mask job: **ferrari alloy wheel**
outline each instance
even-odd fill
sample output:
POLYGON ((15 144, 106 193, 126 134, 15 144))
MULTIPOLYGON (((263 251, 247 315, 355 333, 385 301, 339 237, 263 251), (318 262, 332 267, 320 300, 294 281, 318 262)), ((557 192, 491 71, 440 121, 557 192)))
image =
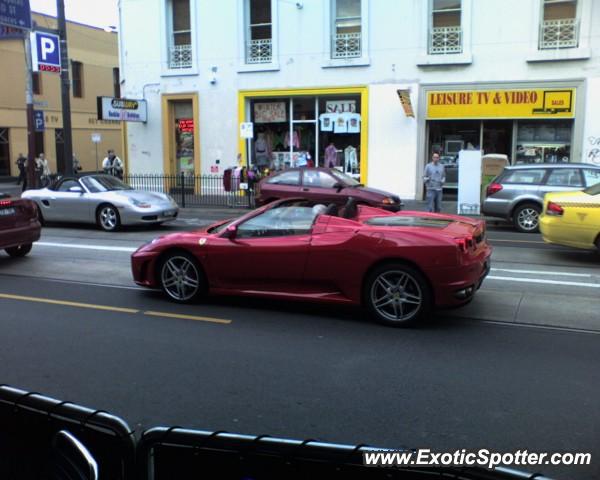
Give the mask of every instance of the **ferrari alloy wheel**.
POLYGON ((366 301, 369 308, 376 318, 382 323, 393 326, 406 326, 413 324, 421 318, 430 310, 431 296, 427 282, 419 272, 412 268, 402 264, 389 264, 376 269, 370 276, 366 286, 366 301))
POLYGON ((186 303, 191 301, 201 293, 204 287, 204 276, 193 257, 185 253, 174 253, 165 258, 161 264, 159 273, 160 277, 160 285, 164 292, 173 300, 180 303, 186 303))
POLYGON ((8 255, 12 257, 22 257, 26 255, 30 252, 32 248, 32 244, 28 244, 23 244, 13 247, 6 248, 5 250, 8 255))
POLYGON ((532 204, 524 204, 517 208, 514 213, 514 224, 517 230, 523 233, 532 233, 538 231, 539 224, 540 208, 539 206, 532 204))
POLYGON ((120 224, 119 214, 115 206, 109 205, 104 205, 99 208, 97 215, 97 220, 98 224, 103 230, 111 232, 117 230, 120 224))

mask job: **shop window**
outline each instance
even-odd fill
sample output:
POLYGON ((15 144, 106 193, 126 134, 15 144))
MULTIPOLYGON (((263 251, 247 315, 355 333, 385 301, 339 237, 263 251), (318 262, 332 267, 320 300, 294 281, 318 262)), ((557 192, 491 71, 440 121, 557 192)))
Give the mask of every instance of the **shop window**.
POLYGON ((583 169, 582 171, 585 181, 587 187, 590 187, 600 183, 600 170, 596 169, 583 169))
POLYGON ((273 33, 271 0, 245 0, 245 60, 247 64, 271 63, 273 59, 273 33))
POLYGON ((0 175, 10 175, 10 160, 9 137, 9 129, 0 127, 0 175))
POLYGON ((183 173, 190 176, 195 175, 195 168, 194 159, 195 155, 194 146, 194 129, 193 106, 192 101, 177 101, 173 103, 175 123, 174 130, 175 147, 176 169, 177 174, 183 173))
POLYGON ((565 169, 556 169, 551 172, 545 184, 549 186, 574 187, 583 187, 583 183, 579 169, 574 168, 570 169, 563 168, 565 169))
POLYGON ((72 89, 74 98, 83 98, 83 64, 78 61, 72 61, 71 63, 72 73, 71 71, 72 79, 72 89))
POLYGON ((32 85, 33 93, 36 95, 41 95, 42 91, 41 76, 39 72, 32 72, 32 85))
POLYGON ((168 23, 167 27, 168 35, 168 65, 170 69, 192 68, 192 42, 191 19, 190 0, 168 0, 167 9, 167 13, 168 23))
POLYGON ((115 98, 120 98, 120 75, 119 68, 115 67, 114 69, 113 67, 113 94, 115 98))
POLYGON ((331 57, 334 59, 339 59, 361 57, 362 53, 362 30, 361 7, 361 0, 332 0, 332 24, 331 57))
POLYGON ((523 121, 518 123, 516 159, 516 164, 539 163, 562 163, 570 161, 571 149, 572 121, 558 121, 523 121))
POLYGON ((540 26, 539 45, 540 50, 548 49, 577 48, 579 39, 579 24, 577 12, 578 8, 578 4, 577 0, 542 0, 542 6, 543 12, 540 26))
POLYGON ((458 54, 463 52, 463 34, 461 20, 462 9, 461 0, 430 0, 430 9, 431 13, 430 17, 428 50, 430 54, 458 54))

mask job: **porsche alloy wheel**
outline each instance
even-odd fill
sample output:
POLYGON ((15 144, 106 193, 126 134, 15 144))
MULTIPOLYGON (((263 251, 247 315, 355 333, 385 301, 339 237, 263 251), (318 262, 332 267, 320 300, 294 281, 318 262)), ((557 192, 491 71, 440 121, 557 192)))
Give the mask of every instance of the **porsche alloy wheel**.
POLYGON ((23 257, 28 254, 31 250, 32 249, 32 245, 31 243, 29 244, 23 244, 13 247, 6 248, 5 250, 8 255, 12 257, 23 257))
POLYGON ((198 296, 203 288, 204 278, 196 262, 191 256, 184 253, 176 253, 165 258, 161 264, 160 271, 160 285, 164 292, 173 300, 177 302, 184 303, 189 302, 198 296))
POLYGON ((99 208, 97 215, 97 220, 99 225, 103 230, 108 231, 115 231, 119 227, 120 221, 119 215, 117 210, 114 206, 110 205, 104 205, 99 208))
POLYGON ((430 308, 430 298, 429 287, 421 274, 412 268, 401 264, 381 266, 371 274, 367 287, 367 300, 369 308, 379 321, 388 325, 397 326, 406 326, 414 323, 422 317, 430 308))

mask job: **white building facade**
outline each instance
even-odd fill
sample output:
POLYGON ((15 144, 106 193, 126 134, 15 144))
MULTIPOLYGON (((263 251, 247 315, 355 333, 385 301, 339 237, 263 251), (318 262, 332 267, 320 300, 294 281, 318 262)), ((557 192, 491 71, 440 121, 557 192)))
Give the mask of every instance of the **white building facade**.
POLYGON ((451 159, 462 148, 482 149, 485 153, 504 153, 514 162, 562 161, 600 163, 600 2, 589 0, 305 0, 120 0, 120 54, 123 97, 147 100, 147 123, 129 123, 126 134, 129 173, 166 173, 222 174, 226 167, 246 165, 279 169, 300 165, 337 166, 369 186, 390 191, 407 200, 422 197, 422 169, 434 150, 451 159), (253 138, 245 141, 240 135, 240 123, 253 122, 253 138))

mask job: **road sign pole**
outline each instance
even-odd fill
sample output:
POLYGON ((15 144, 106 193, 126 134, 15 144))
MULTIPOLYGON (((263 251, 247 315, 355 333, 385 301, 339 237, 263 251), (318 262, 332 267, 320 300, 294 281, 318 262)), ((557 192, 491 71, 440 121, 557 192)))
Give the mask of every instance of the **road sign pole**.
POLYGON ((30 36, 26 33, 24 36, 24 46, 26 63, 26 110, 27 128, 28 158, 26 171, 27 183, 28 188, 37 188, 35 173, 35 136, 34 115, 33 92, 32 69, 31 49, 30 36))
POLYGON ((71 123, 70 92, 69 69, 69 64, 67 44, 67 36, 64 0, 57 0, 57 10, 58 30, 60 38, 61 68, 61 86, 62 106, 64 145, 64 170, 63 174, 71 175, 73 172, 72 128, 71 123))
POLYGON ((98 144, 99 143, 95 142, 95 150, 96 168, 96 172, 99 172, 99 168, 98 151, 98 144))

